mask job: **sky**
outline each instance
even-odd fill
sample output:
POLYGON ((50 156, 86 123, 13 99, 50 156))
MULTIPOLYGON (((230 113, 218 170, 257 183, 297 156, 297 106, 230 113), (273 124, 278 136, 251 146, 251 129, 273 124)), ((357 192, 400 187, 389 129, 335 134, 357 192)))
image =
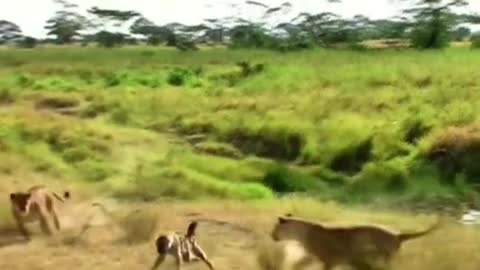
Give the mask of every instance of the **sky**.
MULTIPOLYGON (((79 10, 85 10, 93 6, 109 9, 136 10, 155 23, 162 24, 172 22, 191 24, 201 23, 206 18, 224 17, 238 13, 239 9, 231 8, 230 4, 243 4, 246 0, 70 0, 79 5, 79 10)), ((326 11, 331 11, 343 16, 349 17, 359 14, 365 15, 373 19, 386 18, 397 15, 404 6, 401 0, 344 0, 340 3, 330 3, 320 0, 290 0, 293 5, 293 13, 305 11, 312 13, 326 11)), ((37 37, 45 37, 44 27, 46 20, 52 16, 59 7, 50 0, 1 0, 9 3, 2 4, 0 11, 0 20, 6 20, 14 22, 20 26, 25 34, 37 37)), ((243 5, 242 13, 252 18, 260 14, 260 9, 253 6, 247 7, 243 5)), ((480 0, 470 0, 470 10, 480 12, 480 0)), ((272 6, 277 6, 286 0, 264 0, 260 2, 272 6)))

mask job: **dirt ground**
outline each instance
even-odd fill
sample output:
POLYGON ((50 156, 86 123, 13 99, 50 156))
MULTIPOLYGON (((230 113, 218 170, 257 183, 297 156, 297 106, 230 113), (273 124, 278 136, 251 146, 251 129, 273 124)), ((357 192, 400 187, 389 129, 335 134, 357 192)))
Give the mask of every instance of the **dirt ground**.
MULTIPOLYGON (((34 235, 32 242, 25 243, 14 228, 6 226, 0 232, 0 269, 17 270, 69 269, 73 270, 102 269, 112 270, 121 269, 149 269, 155 258, 154 237, 165 231, 175 231, 184 232, 189 222, 194 219, 200 219, 198 230, 198 240, 217 269, 261 269, 257 258, 260 250, 270 260, 280 260, 280 256, 274 257, 277 246, 268 245, 267 239, 276 217, 285 207, 279 205, 278 209, 257 207, 232 203, 206 203, 202 204, 167 202, 151 204, 121 204, 116 201, 107 199, 97 199, 113 212, 113 217, 109 217, 97 208, 91 206, 92 201, 72 202, 61 206, 60 211, 62 231, 49 239, 41 234, 37 224, 31 224, 30 228, 34 235), (85 224, 91 224, 87 231, 82 232, 85 224), (215 222, 224 221, 229 223, 215 222)), ((480 263, 480 234, 477 228, 452 225, 425 238, 406 244, 395 261, 395 269, 448 269, 477 270, 480 263)), ((301 249, 290 246, 286 253, 292 262, 303 255, 301 249)), ((201 263, 184 265, 184 269, 209 269, 201 263)), ((169 258, 159 269, 174 269, 173 259, 169 258)), ((329 209, 328 214, 342 219, 344 214, 329 209)), ((278 270, 283 268, 271 267, 264 270, 278 270)), ((321 269, 320 264, 309 269, 321 269)), ((420 225, 415 228, 426 227, 420 225)))
MULTIPOLYGON (((160 207, 141 206, 141 212, 135 212, 136 207, 126 210, 114 202, 108 200, 103 202, 105 206, 113 212, 114 217, 109 217, 97 208, 91 207, 89 203, 82 203, 60 208, 60 221, 63 226, 62 231, 50 238, 43 236, 37 223, 33 223, 28 226, 33 235, 33 240, 27 244, 11 225, 0 232, 0 269, 24 270, 31 269, 107 269, 149 269, 155 258, 154 236, 164 231, 175 231, 184 232, 191 219, 204 217, 192 209, 171 207, 165 210, 160 207), (90 224, 87 230, 83 231, 85 224, 90 224)), ((200 221, 198 229, 198 240, 218 269, 257 269, 255 247, 257 240, 254 232, 241 224, 246 222, 236 222, 235 218, 230 219, 233 225, 224 224, 216 220, 216 213, 212 212, 209 216, 209 220, 200 221)), ((185 266, 185 269, 209 269, 200 262, 185 266)), ((173 259, 169 258, 160 269, 166 269, 173 268, 173 259)), ((229 220, 224 213, 222 220, 229 220)))

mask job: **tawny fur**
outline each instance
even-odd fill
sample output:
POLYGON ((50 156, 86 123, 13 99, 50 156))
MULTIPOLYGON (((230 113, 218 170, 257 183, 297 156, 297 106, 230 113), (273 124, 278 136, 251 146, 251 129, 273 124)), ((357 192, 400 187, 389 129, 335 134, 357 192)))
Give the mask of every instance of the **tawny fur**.
POLYGON ((70 198, 70 192, 65 191, 63 198, 54 192, 49 192, 45 186, 33 186, 25 192, 15 192, 10 194, 11 211, 20 232, 28 241, 30 238, 30 234, 26 227, 26 223, 37 221, 40 221, 40 225, 43 232, 48 235, 52 235, 53 231, 50 227, 49 221, 49 217, 52 217, 55 226, 57 230, 61 229, 54 198, 53 197, 62 202, 66 199, 70 198))
POLYGON ((197 224, 197 222, 191 222, 188 227, 187 232, 184 236, 174 232, 160 235, 156 240, 155 244, 158 256, 151 268, 153 270, 159 267, 167 255, 171 255, 175 258, 177 270, 180 270, 183 262, 203 261, 211 270, 215 270, 212 264, 208 259, 206 254, 198 244, 195 239, 195 235, 197 224))
MULTIPOLYGON (((372 260, 377 262, 380 260, 388 267, 392 258, 399 250, 403 242, 423 236, 431 232, 437 228, 439 223, 422 232, 412 233, 397 233, 375 226, 330 227, 315 223, 289 217, 279 217, 277 222, 272 232, 272 237, 275 241, 286 240, 293 240, 298 242, 303 245, 307 252, 313 257, 318 259, 323 262, 325 270, 332 270, 336 265, 346 264, 358 269, 373 269, 371 265, 372 260)), ((310 258, 306 258, 299 263, 297 270, 302 268, 313 262, 310 258)))

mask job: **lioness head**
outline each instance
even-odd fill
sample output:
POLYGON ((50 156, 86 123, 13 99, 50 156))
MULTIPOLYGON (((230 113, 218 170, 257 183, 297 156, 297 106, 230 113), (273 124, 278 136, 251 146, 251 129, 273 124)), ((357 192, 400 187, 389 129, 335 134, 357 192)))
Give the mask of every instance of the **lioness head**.
POLYGON ((18 193, 10 193, 10 200, 12 204, 16 209, 22 213, 26 212, 27 210, 28 203, 30 198, 30 194, 26 193, 22 193, 16 192, 18 193))
POLYGON ((298 234, 298 226, 294 221, 289 219, 291 215, 287 213, 286 217, 279 217, 271 235, 273 240, 277 241, 284 240, 290 240, 295 238, 298 234))

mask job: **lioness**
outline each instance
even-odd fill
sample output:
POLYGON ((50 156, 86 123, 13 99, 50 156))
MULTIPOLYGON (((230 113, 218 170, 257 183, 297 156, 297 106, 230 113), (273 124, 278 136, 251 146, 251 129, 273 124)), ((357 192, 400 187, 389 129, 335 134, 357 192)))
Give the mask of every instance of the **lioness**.
POLYGON ((309 258, 307 257, 297 267, 305 266, 313 262, 311 257, 315 257, 324 263, 324 269, 329 270, 340 264, 348 264, 357 269, 372 269, 371 265, 367 261, 371 259, 380 259, 388 265, 391 259, 399 249, 403 242, 423 236, 431 232, 436 229, 439 223, 424 231, 415 233, 395 233, 379 227, 373 226, 333 227, 326 227, 320 224, 310 222, 294 218, 289 217, 279 217, 271 235, 274 241, 287 240, 292 240, 297 241, 304 246, 307 252, 313 255, 309 258))
MULTIPOLYGON (((20 233, 28 240, 30 240, 30 234, 26 228, 25 224, 39 220, 43 232, 51 236, 52 232, 49 225, 48 218, 49 214, 52 216, 56 228, 60 231, 60 223, 57 214, 54 200, 51 195, 63 203, 64 201, 60 196, 53 192, 48 192, 45 186, 33 186, 25 192, 18 192, 10 193, 9 198, 10 196, 11 207, 12 213, 20 233)), ((70 193, 66 190, 63 197, 66 199, 70 198, 70 193)))
POLYGON ((157 239, 155 245, 158 253, 158 257, 151 268, 153 270, 157 268, 164 261, 165 257, 169 254, 175 257, 177 268, 177 270, 180 270, 183 262, 191 262, 201 260, 212 270, 214 270, 212 263, 208 259, 205 253, 197 243, 195 239, 195 231, 198 223, 194 221, 189 224, 186 235, 181 235, 177 233, 162 234, 157 239))

